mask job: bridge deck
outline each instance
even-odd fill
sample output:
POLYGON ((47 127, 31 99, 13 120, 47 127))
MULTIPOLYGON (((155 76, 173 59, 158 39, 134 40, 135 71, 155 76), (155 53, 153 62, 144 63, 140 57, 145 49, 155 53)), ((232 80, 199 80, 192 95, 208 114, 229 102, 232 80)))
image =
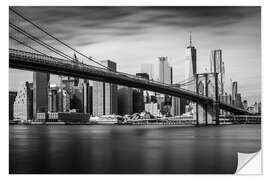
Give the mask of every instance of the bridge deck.
MULTIPOLYGON (((113 83, 126 86, 148 90, 182 98, 193 101, 194 102, 207 104, 215 102, 212 98, 196 94, 195 92, 189 91, 185 89, 173 87, 168 84, 164 84, 156 81, 148 80, 132 75, 120 72, 114 72, 106 69, 93 66, 79 62, 75 61, 70 61, 53 57, 38 54, 29 52, 12 49, 9 49, 9 67, 14 68, 26 70, 40 71, 60 75, 70 76, 93 80, 106 82, 109 83, 113 83)), ((244 110, 222 104, 222 108, 229 109, 229 110, 243 113, 247 114, 244 110)))

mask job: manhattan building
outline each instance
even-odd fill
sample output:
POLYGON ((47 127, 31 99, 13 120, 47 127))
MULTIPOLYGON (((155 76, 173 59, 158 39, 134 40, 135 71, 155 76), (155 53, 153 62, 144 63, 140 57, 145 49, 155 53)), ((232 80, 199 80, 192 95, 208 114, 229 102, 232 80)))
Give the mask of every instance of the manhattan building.
POLYGON ((48 99, 49 83, 50 75, 47 73, 37 72, 33 72, 33 117, 35 121, 37 113, 44 112, 48 112, 48 99))
POLYGON ((153 64, 142 64, 141 67, 141 73, 147 73, 149 75, 149 79, 152 80, 154 79, 154 68, 153 64))
MULTIPOLYGON (((113 114, 118 114, 118 104, 117 89, 117 85, 115 84, 107 83, 103 82, 93 81, 93 107, 93 115, 96 116, 106 115, 113 114)), ((116 71, 116 63, 112 61, 108 60, 104 61, 101 61, 102 64, 109 68, 113 71, 116 71)))
POLYGON ((25 83, 21 84, 17 92, 17 97, 16 95, 15 101, 13 107, 14 111, 13 113, 14 119, 23 120, 32 120, 33 116, 33 85, 32 83, 24 82, 25 83))
POLYGON ((236 97, 238 93, 238 85, 237 81, 233 81, 235 82, 232 82, 232 105, 235 105, 236 97))
POLYGON ((218 49, 219 50, 213 50, 211 51, 210 60, 210 72, 213 73, 218 73, 219 90, 219 94, 222 95, 224 95, 224 83, 225 73, 225 69, 224 62, 222 60, 222 50, 218 49))
MULTIPOLYGON (((186 104, 186 100, 182 98, 176 97, 175 98, 173 95, 172 100, 171 115, 174 116, 179 116, 185 113, 186 104)), ((180 88, 180 84, 174 84, 171 86, 178 88, 180 88)))
POLYGON ((13 91, 9 91, 9 120, 13 120, 13 116, 14 112, 13 106, 17 95, 17 92, 13 91))
POLYGON ((159 57, 159 81, 166 84, 172 84, 173 79, 172 78, 172 68, 169 64, 168 59, 167 57, 159 57))
POLYGON ((192 45, 191 33, 190 32, 190 37, 189 44, 186 49, 185 54, 185 80, 187 80, 194 77, 194 76, 197 72, 197 69, 196 48, 193 46, 192 45))
POLYGON ((133 114, 133 92, 132 88, 124 86, 118 86, 118 114, 120 115, 133 114))

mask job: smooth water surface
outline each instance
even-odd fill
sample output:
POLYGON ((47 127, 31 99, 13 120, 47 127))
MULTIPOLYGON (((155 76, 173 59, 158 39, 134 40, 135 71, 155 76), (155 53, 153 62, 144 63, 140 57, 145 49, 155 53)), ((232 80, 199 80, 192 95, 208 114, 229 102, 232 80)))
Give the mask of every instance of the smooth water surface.
POLYGON ((9 132, 10 149, 9 160, 9 173, 111 173, 185 173, 235 173, 237 166, 237 152, 248 153, 252 153, 261 149, 261 125, 231 125, 199 127, 159 126, 158 125, 140 126, 88 125, 9 125, 9 132))

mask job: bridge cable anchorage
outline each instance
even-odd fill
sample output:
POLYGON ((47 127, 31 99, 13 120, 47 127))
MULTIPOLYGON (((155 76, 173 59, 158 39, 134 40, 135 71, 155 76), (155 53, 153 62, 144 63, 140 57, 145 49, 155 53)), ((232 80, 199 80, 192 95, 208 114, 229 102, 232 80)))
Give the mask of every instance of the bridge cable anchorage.
POLYGON ((64 58, 69 60, 74 61, 74 59, 70 56, 51 46, 34 36, 33 36, 25 31, 19 27, 11 23, 10 22, 10 27, 32 40, 48 49, 59 55, 64 58))
POLYGON ((59 39, 49 33, 36 24, 34 23, 30 20, 19 13, 12 8, 9 8, 11 11, 15 13, 15 14, 31 24, 52 38, 59 42, 65 46, 69 48, 75 52, 79 54, 89 60, 111 71, 112 71, 112 69, 100 63, 85 55, 77 50, 73 48, 69 45, 65 43, 59 39))
POLYGON ((10 38, 21 44, 26 47, 31 49, 45 56, 49 56, 48 55, 32 47, 17 39, 11 36, 8 37, 10 38))

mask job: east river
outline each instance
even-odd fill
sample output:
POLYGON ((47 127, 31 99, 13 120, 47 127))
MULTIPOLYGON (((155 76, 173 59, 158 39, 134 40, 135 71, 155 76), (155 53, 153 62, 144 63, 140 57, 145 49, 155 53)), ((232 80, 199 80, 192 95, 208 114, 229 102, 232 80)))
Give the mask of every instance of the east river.
POLYGON ((134 174, 141 173, 212 173, 216 174, 221 173, 235 173, 237 166, 237 152, 250 153, 256 152, 261 149, 261 125, 228 125, 201 127, 187 127, 156 125, 119 126, 115 125, 9 125, 9 173, 40 173, 44 174, 51 173, 64 174, 81 173, 95 173, 93 174, 107 173, 111 174, 130 173, 134 174))

